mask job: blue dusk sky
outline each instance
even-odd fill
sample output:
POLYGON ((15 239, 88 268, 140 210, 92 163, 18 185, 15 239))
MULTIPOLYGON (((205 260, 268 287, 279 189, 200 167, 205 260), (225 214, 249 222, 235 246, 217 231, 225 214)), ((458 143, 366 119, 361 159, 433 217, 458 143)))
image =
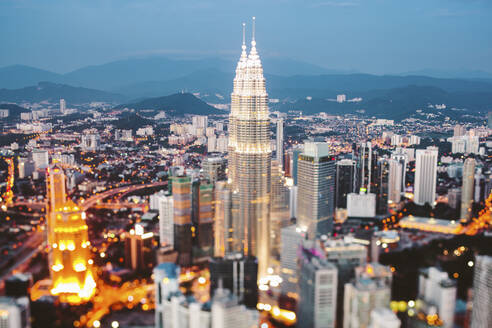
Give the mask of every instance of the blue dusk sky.
POLYGON ((250 16, 257 16, 257 38, 259 53, 264 57, 286 57, 319 65, 330 69, 351 70, 381 74, 404 72, 429 68, 440 70, 479 70, 492 72, 492 0, 230 0, 0 0, 0 67, 15 64, 29 65, 62 73, 82 67, 136 56, 163 55, 171 57, 220 57, 232 59, 239 57, 241 40, 241 22, 246 21, 250 36, 250 16))

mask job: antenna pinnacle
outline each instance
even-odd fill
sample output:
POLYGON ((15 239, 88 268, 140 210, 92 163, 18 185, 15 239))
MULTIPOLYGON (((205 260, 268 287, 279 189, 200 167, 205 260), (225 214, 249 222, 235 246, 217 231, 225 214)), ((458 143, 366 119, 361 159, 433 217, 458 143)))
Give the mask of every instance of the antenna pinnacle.
POLYGON ((245 27, 246 25, 243 21, 242 26, 243 40, 242 44, 245 45, 246 41, 245 43, 245 27))
POLYGON ((254 15, 252 18, 252 41, 255 41, 255 22, 256 18, 254 15))

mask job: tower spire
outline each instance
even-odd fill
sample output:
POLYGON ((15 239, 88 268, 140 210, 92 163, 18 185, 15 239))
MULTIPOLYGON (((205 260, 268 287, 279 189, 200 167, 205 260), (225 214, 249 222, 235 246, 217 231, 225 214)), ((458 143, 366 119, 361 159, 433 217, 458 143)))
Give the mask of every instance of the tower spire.
POLYGON ((252 18, 252 42, 256 41, 255 40, 255 21, 256 19, 254 15, 252 18))
POLYGON ((245 36, 245 27, 246 25, 243 21, 242 26, 242 30, 243 36, 242 47, 244 48, 246 47, 245 36))

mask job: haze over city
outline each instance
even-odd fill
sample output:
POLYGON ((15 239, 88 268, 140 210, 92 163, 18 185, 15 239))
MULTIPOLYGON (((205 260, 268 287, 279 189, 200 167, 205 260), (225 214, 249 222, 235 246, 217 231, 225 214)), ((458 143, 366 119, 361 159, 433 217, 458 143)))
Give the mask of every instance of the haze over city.
POLYGON ((166 1, 154 0, 132 1, 127 0, 87 1, 74 0, 62 7, 58 1, 6 0, 0 3, 1 49, 9 49, 0 53, 0 66, 22 64, 63 73, 89 65, 95 65, 136 56, 162 55, 174 57, 217 57, 234 58, 240 32, 240 23, 255 15, 258 19, 259 38, 264 57, 284 57, 303 61, 330 69, 382 74, 403 73, 430 69, 448 72, 466 77, 474 70, 492 73, 490 32, 492 28, 492 2, 484 0, 389 1, 385 0, 319 0, 299 1, 295 0, 251 1, 166 1))

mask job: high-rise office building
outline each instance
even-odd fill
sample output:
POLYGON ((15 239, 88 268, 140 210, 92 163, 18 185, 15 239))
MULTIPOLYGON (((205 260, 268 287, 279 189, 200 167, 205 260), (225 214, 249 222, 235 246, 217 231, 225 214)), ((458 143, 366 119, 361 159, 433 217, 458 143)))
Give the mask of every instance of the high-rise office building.
POLYGON ((155 328, 161 328, 168 327, 164 325, 164 314, 166 305, 166 301, 169 297, 171 295, 179 291, 179 280, 180 268, 175 264, 170 262, 166 262, 160 264, 154 268, 153 273, 154 273, 155 291, 155 328))
POLYGON ((214 193, 212 184, 202 180, 200 182, 198 196, 198 220, 195 227, 196 243, 197 248, 193 255, 197 259, 207 259, 213 255, 213 224, 214 215, 212 206, 214 193))
POLYGON ((192 239, 192 224, 191 213, 192 209, 191 196, 192 198, 191 189, 191 177, 187 176, 176 176, 172 178, 172 191, 174 206, 174 247, 178 254, 178 264, 182 266, 189 266, 191 263, 192 239))
POLYGON ((461 199, 461 219, 470 219, 472 215, 472 208, 474 197, 474 189, 475 167, 475 160, 472 158, 467 158, 464 163, 463 169, 463 173, 461 199))
POLYGON ((414 196, 414 202, 419 205, 423 205, 426 203, 433 205, 435 200, 436 192, 437 168, 437 161, 438 153, 437 149, 428 149, 422 150, 420 149, 416 151, 416 169, 415 173, 414 196))
POLYGON ((305 234, 301 232, 299 228, 294 225, 290 225, 281 229, 281 248, 280 257, 282 285, 282 292, 286 294, 292 293, 293 294, 298 294, 298 256, 297 258, 298 251, 305 234))
POLYGON ((492 256, 477 256, 474 264, 475 268, 473 283, 473 302, 472 311, 471 328, 492 327, 492 311, 489 310, 492 303, 492 256))
POLYGON ((419 298, 423 299, 426 303, 431 304, 437 307, 437 313, 440 319, 442 320, 444 328, 449 328, 454 326, 454 316, 456 301, 456 294, 457 290, 455 281, 449 279, 447 272, 441 271, 434 267, 421 270, 419 278, 419 298))
POLYGON ((152 242, 153 232, 144 232, 143 226, 139 224, 136 224, 134 229, 131 229, 129 233, 126 234, 124 239, 125 243, 125 263, 126 267, 131 269, 135 271, 139 271, 144 270, 149 268, 153 266, 152 249, 152 242))
POLYGON ((367 193, 376 192, 374 189, 376 183, 377 177, 378 159, 378 155, 377 151, 373 149, 371 142, 363 142, 356 145, 355 149, 354 158, 357 162, 357 187, 358 191, 367 192, 367 193))
POLYGON ((399 203, 401 199, 402 187, 405 184, 402 181, 405 175, 403 171, 405 169, 401 162, 396 159, 393 158, 389 159, 389 165, 388 188, 388 203, 399 203))
POLYGON ((100 149, 100 139, 99 135, 95 134, 84 134, 86 135, 82 135, 81 142, 81 147, 83 151, 94 152, 100 149))
POLYGON ((40 169, 44 169, 48 167, 49 165, 49 155, 47 150, 36 149, 32 151, 32 160, 34 161, 35 167, 36 170, 40 169))
POLYGON ((285 183, 285 179, 280 166, 277 160, 272 160, 271 177, 271 181, 272 185, 271 190, 271 251, 273 256, 278 256, 280 245, 280 229, 285 226, 289 225, 291 218, 289 208, 289 190, 285 183))
POLYGON ((276 124, 277 122, 276 129, 276 159, 281 167, 282 169, 283 167, 284 153, 284 122, 283 118, 278 118, 276 124))
POLYGON ((347 195, 350 193, 355 192, 356 186, 355 184, 356 182, 355 176, 356 172, 356 163, 354 160, 346 159, 342 159, 336 163, 336 208, 347 208, 347 195))
POLYGON ((210 279, 210 294, 212 298, 215 294, 217 289, 221 287, 228 290, 237 297, 239 302, 250 308, 256 308, 258 300, 258 262, 256 258, 252 257, 244 257, 239 254, 234 255, 232 254, 222 258, 214 258, 209 261, 210 279))
POLYGON ((401 322, 398 318, 394 312, 387 308, 377 308, 372 310, 370 315, 371 323, 369 328, 401 328, 401 322))
POLYGON ((174 248, 174 205, 173 196, 169 195, 162 194, 157 196, 159 216, 159 233, 160 243, 161 247, 168 247, 174 248))
POLYGON ((343 327, 344 311, 343 307, 344 297, 344 285, 355 278, 355 268, 365 265, 367 257, 367 249, 364 245, 357 244, 349 237, 342 239, 328 239, 324 244, 324 251, 326 258, 326 260, 336 266, 338 274, 337 280, 338 284, 336 299, 337 304, 336 319, 337 327, 343 327))
POLYGON ((208 157, 203 160, 202 164, 203 174, 204 178, 209 180, 213 184, 218 181, 225 180, 226 178, 226 173, 227 159, 220 157, 208 157))
POLYGON ((388 210, 389 191, 390 185, 390 171, 391 159, 383 158, 378 161, 377 180, 377 188, 376 192, 377 196, 376 212, 379 214, 386 214, 388 210))
POLYGON ((238 227, 234 227, 232 218, 233 208, 233 195, 229 185, 224 181, 217 181, 215 188, 215 198, 214 229, 214 257, 223 257, 228 254, 241 251, 240 243, 242 245, 241 240, 237 240, 235 232, 238 227))
POLYGON ((455 137, 464 136, 466 133, 466 127, 459 124, 458 124, 454 126, 453 132, 453 136, 455 137))
POLYGON ((313 239, 317 236, 331 233, 333 226, 335 183, 335 160, 334 156, 330 156, 328 144, 319 142, 309 142, 304 144, 304 152, 299 156, 298 167, 298 204, 297 208, 298 218, 297 224, 303 231, 307 231, 309 238, 313 239))
POLYGON ((337 292, 337 269, 335 265, 325 260, 315 248, 309 240, 301 247, 300 258, 300 264, 299 287, 300 295, 298 309, 298 322, 301 323, 303 328, 332 328, 336 327, 337 292))
POLYGON ((64 114, 65 114, 66 108, 66 103, 65 99, 60 99, 60 101, 59 108, 61 113, 64 114))
POLYGON ((199 128, 204 129, 208 127, 208 117, 204 115, 196 115, 192 117, 192 125, 195 129, 199 128))
POLYGON ((18 168, 19 178, 21 179, 26 178, 32 175, 32 174, 35 170, 35 162, 30 160, 27 158, 19 158, 18 164, 18 168))
POLYGON ((293 179, 293 183, 296 187, 298 184, 298 161, 299 157, 303 150, 303 146, 301 145, 297 145, 289 151, 289 157, 290 161, 289 165, 290 171, 290 175, 293 179))
POLYGON ((270 257, 270 189, 271 151, 270 142, 268 100, 261 61, 256 48, 253 20, 253 36, 250 52, 247 56, 243 32, 243 42, 241 56, 237 66, 231 98, 231 110, 229 118, 229 178, 231 182, 233 193, 237 194, 238 206, 237 215, 234 215, 234 225, 238 230, 242 244, 242 252, 246 255, 258 257, 260 275, 266 274, 270 257))
POLYGON ((61 168, 55 166, 49 169, 47 181, 48 201, 47 215, 48 219, 48 240, 50 247, 50 269, 53 286, 51 293, 59 296, 62 301, 72 303, 80 303, 88 300, 93 296, 96 285, 92 271, 92 261, 90 257, 90 242, 88 238, 88 227, 85 222, 86 214, 75 204, 66 198, 65 175, 61 168))
POLYGON ((448 204, 451 208, 456 209, 458 209, 461 204, 461 192, 462 194, 461 188, 453 188, 448 190, 448 204))
POLYGON ((392 273, 390 268, 377 263, 371 263, 364 266, 355 268, 355 278, 352 282, 345 284, 343 308, 344 306, 344 328, 369 328, 371 315, 371 312, 377 308, 389 308, 391 297, 391 291, 392 273))
POLYGON ((29 303, 29 298, 27 297, 16 298, 10 297, 0 296, 0 328, 30 328, 31 326, 30 320, 29 303))
POLYGON ((212 300, 211 311, 211 328, 227 328, 231 327, 238 328, 247 328, 256 327, 258 322, 258 312, 255 310, 249 310, 243 305, 239 304, 236 296, 230 293, 229 289, 218 288, 212 300))

